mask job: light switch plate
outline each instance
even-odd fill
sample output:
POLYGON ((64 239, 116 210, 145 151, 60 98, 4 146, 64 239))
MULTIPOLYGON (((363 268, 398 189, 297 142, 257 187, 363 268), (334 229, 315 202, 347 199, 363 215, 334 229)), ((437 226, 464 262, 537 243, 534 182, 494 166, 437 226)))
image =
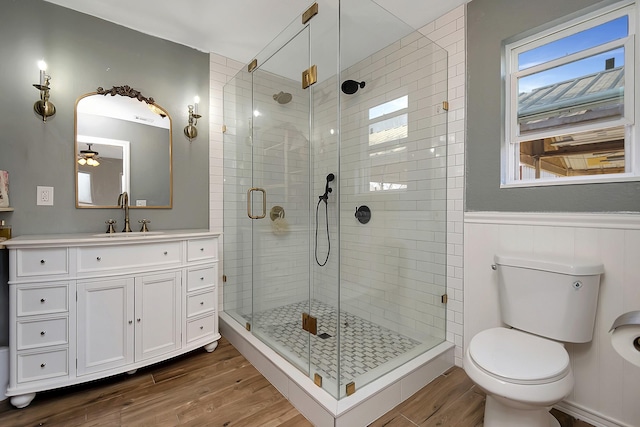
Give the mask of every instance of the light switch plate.
POLYGON ((37 205, 48 206, 54 206, 54 187, 37 186, 37 205))

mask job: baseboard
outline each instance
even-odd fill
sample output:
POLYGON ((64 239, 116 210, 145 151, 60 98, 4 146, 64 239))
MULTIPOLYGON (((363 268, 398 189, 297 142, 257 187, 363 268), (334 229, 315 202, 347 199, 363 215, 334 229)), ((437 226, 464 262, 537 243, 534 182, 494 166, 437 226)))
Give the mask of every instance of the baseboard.
POLYGON ((554 408, 574 417, 575 418, 586 422, 596 427, 635 427, 635 426, 618 421, 605 416, 604 415, 568 401, 563 401, 553 406, 554 408))

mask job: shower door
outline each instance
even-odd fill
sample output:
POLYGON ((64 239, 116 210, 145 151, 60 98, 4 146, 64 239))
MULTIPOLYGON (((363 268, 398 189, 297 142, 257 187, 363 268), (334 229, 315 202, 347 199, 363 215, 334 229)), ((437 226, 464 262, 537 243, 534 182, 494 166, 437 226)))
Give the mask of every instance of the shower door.
POLYGON ((251 72, 252 87, 251 143, 252 175, 251 186, 247 188, 247 216, 251 224, 252 258, 252 306, 251 331, 305 373, 309 373, 309 333, 302 329, 303 315, 309 316, 309 217, 309 188, 310 90, 302 88, 302 73, 309 68, 309 29, 307 25, 251 72))

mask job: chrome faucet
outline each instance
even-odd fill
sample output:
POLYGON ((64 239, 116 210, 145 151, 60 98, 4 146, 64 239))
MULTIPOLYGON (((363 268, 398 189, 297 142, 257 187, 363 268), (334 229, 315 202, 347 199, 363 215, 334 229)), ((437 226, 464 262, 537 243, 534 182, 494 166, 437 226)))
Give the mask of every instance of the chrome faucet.
POLYGON ((132 231, 130 227, 129 216, 129 199, 128 194, 125 190, 125 192, 121 193, 118 198, 118 203, 119 207, 125 210, 125 223, 124 227, 123 232, 130 232, 132 231))

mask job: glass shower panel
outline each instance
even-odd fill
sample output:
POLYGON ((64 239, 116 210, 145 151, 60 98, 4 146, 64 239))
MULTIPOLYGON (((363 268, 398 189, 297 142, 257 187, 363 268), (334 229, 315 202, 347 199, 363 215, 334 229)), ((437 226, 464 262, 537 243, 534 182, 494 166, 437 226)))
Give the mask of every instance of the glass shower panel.
POLYGON ((252 158, 253 180, 249 199, 253 216, 258 218, 252 219, 253 263, 253 312, 251 327, 254 334, 305 373, 309 373, 309 332, 302 329, 304 315, 309 315, 309 268, 310 258, 308 241, 309 231, 309 188, 310 90, 302 88, 302 72, 309 68, 309 28, 305 27, 252 72, 253 109, 252 114, 252 158))
POLYGON ((246 213, 246 189, 252 186, 252 158, 251 131, 252 103, 252 76, 245 68, 225 85, 223 92, 223 110, 226 130, 223 136, 224 147, 223 174, 224 207, 223 212, 224 225, 222 238, 224 246, 224 272, 226 279, 224 283, 223 302, 225 311, 239 323, 245 325, 250 321, 252 309, 252 223, 246 213))
POLYGON ((311 174, 312 178, 311 212, 312 228, 308 239, 311 247, 310 296, 311 313, 317 320, 317 334, 310 336, 311 376, 317 384, 321 383, 322 388, 337 399, 339 395, 339 314, 338 305, 340 288, 338 278, 338 271, 340 263, 340 253, 338 229, 338 214, 340 178, 339 173, 339 155, 338 72, 338 2, 334 0, 318 1, 319 13, 310 21, 311 55, 311 63, 317 65, 318 82, 312 86, 312 104, 311 117, 313 125, 311 142, 312 158, 311 174), (320 198, 327 192, 326 202, 320 198))
POLYGON ((340 80, 343 90, 340 96, 340 271, 340 396, 369 383, 445 340, 446 308, 440 297, 446 293, 446 220, 447 117, 443 102, 447 100, 447 56, 445 51, 371 1, 355 0, 341 3, 340 26, 340 80), (371 213, 369 222, 362 221, 353 214, 357 208, 371 213))

